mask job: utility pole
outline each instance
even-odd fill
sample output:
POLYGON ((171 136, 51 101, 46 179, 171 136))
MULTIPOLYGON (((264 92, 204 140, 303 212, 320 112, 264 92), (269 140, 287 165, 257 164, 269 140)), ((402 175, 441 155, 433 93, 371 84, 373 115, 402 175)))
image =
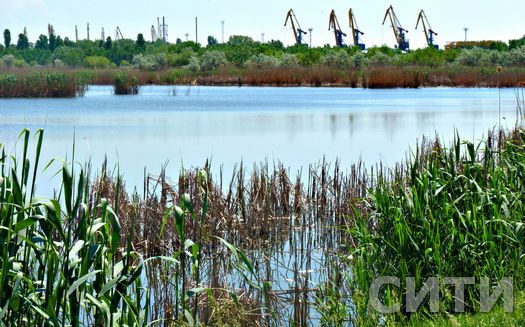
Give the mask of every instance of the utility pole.
POLYGON ((161 38, 164 44, 165 43, 167 42, 168 34, 168 26, 167 26, 165 21, 165 17, 163 16, 161 28, 160 32, 161 38))
POLYGON ((105 34, 104 27, 102 27, 101 36, 101 40, 103 40, 104 42, 105 38, 105 34))
POLYGON ((312 46, 312 36, 313 28, 310 28, 308 29, 309 33, 309 45, 311 49, 312 46))
POLYGON ((90 38, 90 30, 89 23, 87 23, 87 39, 89 42, 90 38))
POLYGON ((264 39, 265 33, 261 33, 261 43, 264 43, 264 39))
POLYGON ((198 44, 198 19, 199 18, 195 17, 195 34, 196 34, 195 36, 196 44, 198 44))
POLYGON ((76 24, 75 27, 75 38, 76 42, 80 41, 78 39, 78 29, 76 24))
POLYGON ((223 20, 221 21, 222 29, 222 43, 224 43, 224 27, 225 21, 223 20))
POLYGON ((465 27, 464 29, 465 37, 465 42, 467 42, 467 35, 469 28, 465 27))

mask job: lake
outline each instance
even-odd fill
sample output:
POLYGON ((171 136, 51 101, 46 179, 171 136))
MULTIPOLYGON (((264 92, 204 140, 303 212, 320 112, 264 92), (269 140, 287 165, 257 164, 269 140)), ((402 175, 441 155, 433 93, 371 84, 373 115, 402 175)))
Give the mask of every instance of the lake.
MULTIPOLYGON (((118 162, 129 186, 142 185, 144 168, 156 174, 164 163, 169 162, 167 174, 175 178, 182 164, 186 167, 203 165, 207 158, 211 158, 213 170, 223 165, 226 173, 242 160, 250 166, 253 162, 270 161, 281 161, 293 171, 325 158, 330 161, 340 158, 343 169, 361 158, 369 165, 381 161, 389 165, 403 159, 410 146, 414 146, 423 135, 432 136, 438 133, 446 142, 453 138, 455 128, 464 138, 478 139, 490 128, 497 126, 499 113, 498 89, 476 88, 440 88, 376 90, 341 88, 317 88, 144 86, 138 96, 114 96, 110 86, 91 86, 84 97, 65 99, 0 99, 0 142, 13 147, 21 130, 45 128, 44 159, 70 157, 74 138, 76 139, 76 160, 82 162, 91 159, 95 167, 99 167, 106 154, 111 164, 118 162)), ((512 127, 516 118, 516 99, 513 89, 501 89, 502 127, 512 127)))

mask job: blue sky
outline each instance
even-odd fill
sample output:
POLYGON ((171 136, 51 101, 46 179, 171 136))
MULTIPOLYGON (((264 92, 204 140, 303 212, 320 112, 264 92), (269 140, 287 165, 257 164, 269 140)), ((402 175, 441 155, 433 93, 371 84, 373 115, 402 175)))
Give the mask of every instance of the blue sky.
POLYGON ((519 38, 525 34, 525 0, 478 1, 470 0, 389 0, 351 1, 331 0, 317 1, 279 0, 243 0, 198 0, 188 1, 88 0, 82 1, 60 0, 0 0, 0 29, 9 28, 16 36, 26 26, 32 42, 40 33, 46 33, 48 23, 53 24, 58 34, 74 39, 74 26, 78 24, 80 37, 84 38, 86 34, 86 23, 90 21, 91 37, 100 38, 101 27, 105 27, 106 35, 114 35, 115 26, 119 26, 126 38, 135 38, 137 33, 143 33, 149 38, 151 25, 156 23, 156 16, 166 16, 169 29, 169 40, 174 42, 177 37, 184 39, 187 32, 191 39, 195 39, 194 24, 195 15, 199 17, 199 40, 202 44, 208 35, 215 35, 220 41, 221 21, 225 20, 225 35, 241 34, 261 40, 261 33, 265 33, 265 40, 279 39, 289 45, 294 41, 291 31, 283 26, 286 10, 293 8, 303 28, 313 28, 313 42, 315 46, 334 42, 332 34, 328 30, 328 17, 331 9, 335 9, 344 31, 348 31, 348 8, 353 7, 360 29, 366 33, 364 39, 367 45, 393 45, 395 41, 389 24, 381 25, 386 8, 392 3, 403 26, 407 29, 412 48, 423 46, 425 42, 423 32, 414 30, 419 9, 425 9, 433 29, 438 32, 437 43, 441 45, 451 41, 464 39, 463 27, 469 27, 468 38, 472 40, 519 38))

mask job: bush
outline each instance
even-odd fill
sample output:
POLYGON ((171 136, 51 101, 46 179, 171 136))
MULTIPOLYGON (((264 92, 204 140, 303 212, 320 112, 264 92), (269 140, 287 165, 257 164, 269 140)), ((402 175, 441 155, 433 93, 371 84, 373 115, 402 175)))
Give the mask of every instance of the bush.
POLYGON ((494 50, 490 50, 479 48, 474 48, 470 49, 463 49, 456 59, 455 63, 462 65, 471 66, 480 66, 499 65, 503 65, 507 63, 506 58, 504 54, 498 51, 494 50))
POLYGON ((347 70, 351 66, 351 62, 350 57, 346 51, 342 50, 331 50, 324 55, 321 60, 321 63, 326 66, 343 70, 347 70))
POLYGON ((89 56, 84 59, 83 63, 85 67, 97 69, 100 68, 105 68, 109 67, 111 61, 107 58, 102 56, 89 56))
POLYGON ((2 66, 8 68, 12 67, 15 60, 15 58, 14 56, 9 54, 10 55, 6 55, 1 58, 2 60, 2 66))
POLYGON ((63 62, 59 59, 55 59, 53 62, 53 67, 58 68, 63 68, 65 66, 63 62))
POLYGON ((392 63, 392 57, 382 52, 376 52, 375 54, 370 57, 369 58, 368 60, 370 65, 378 66, 390 64, 392 63))
POLYGON ((321 56, 320 52, 315 49, 307 48, 305 50, 300 52, 297 54, 299 61, 300 65, 307 67, 313 65, 317 64, 321 61, 321 56))
POLYGON ((525 66, 525 45, 513 50, 509 53, 508 59, 508 63, 509 65, 518 66, 525 66))
POLYGON ((116 95, 134 95, 138 94, 139 90, 139 82, 137 77, 129 75, 127 72, 119 72, 114 75, 114 91, 116 95))
POLYGON ((202 57, 200 66, 201 70, 206 71, 212 71, 216 69, 222 65, 226 64, 227 62, 224 52, 216 50, 212 50, 205 53, 202 57))
POLYGON ((155 59, 152 55, 148 54, 138 54, 134 56, 133 55, 132 63, 135 67, 140 69, 141 70, 155 70, 156 68, 156 63, 155 59))
POLYGON ((52 60, 59 59, 66 65, 74 67, 79 66, 82 64, 85 53, 81 48, 61 46, 54 51, 52 56, 52 60))
POLYGON ((190 47, 184 49, 179 53, 173 54, 169 54, 167 57, 167 64, 172 67, 182 67, 188 65, 190 62, 190 58, 195 54, 191 47, 190 49, 190 47))
POLYGON ((278 66, 279 62, 275 57, 270 56, 263 54, 257 54, 252 56, 248 62, 248 65, 252 67, 262 68, 278 66))
POLYGON ((15 58, 13 61, 13 66, 19 68, 26 66, 26 62, 22 59, 15 58))
POLYGON ((192 56, 189 61, 189 64, 185 67, 191 71, 195 73, 201 70, 201 66, 199 58, 196 56, 192 56))
POLYGON ((353 67, 353 68, 358 69, 362 67, 366 64, 367 60, 367 59, 364 53, 360 51, 356 51, 351 57, 350 60, 353 67))
POLYGON ((226 57, 228 61, 238 67, 242 67, 251 57, 253 55, 253 51, 252 47, 247 46, 243 45, 237 45, 239 46, 234 46, 229 48, 226 53, 226 57))
POLYGON ((299 65, 299 60, 295 54, 284 53, 279 59, 279 66, 286 67, 294 67, 299 65))

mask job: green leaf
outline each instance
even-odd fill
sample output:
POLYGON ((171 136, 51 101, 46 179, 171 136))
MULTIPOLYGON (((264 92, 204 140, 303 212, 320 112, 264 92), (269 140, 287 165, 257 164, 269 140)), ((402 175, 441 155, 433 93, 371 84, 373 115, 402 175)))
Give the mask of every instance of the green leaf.
POLYGON ((83 276, 75 281, 69 288, 67 292, 67 296, 69 296, 74 292, 83 284, 88 280, 94 276, 102 271, 103 270, 95 270, 83 276))

